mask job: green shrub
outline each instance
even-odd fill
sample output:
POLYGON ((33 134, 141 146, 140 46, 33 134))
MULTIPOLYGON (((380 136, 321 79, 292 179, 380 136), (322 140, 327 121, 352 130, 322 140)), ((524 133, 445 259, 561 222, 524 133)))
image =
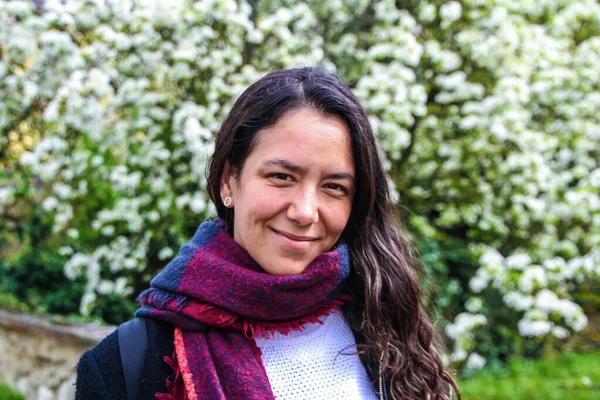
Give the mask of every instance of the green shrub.
POLYGON ((600 398, 600 350, 591 352, 578 354, 570 352, 564 354, 557 358, 536 360, 524 359, 515 359, 502 368, 487 368, 468 379, 460 380, 461 391, 465 400, 503 400, 507 399, 516 400, 588 400, 600 398))
POLYGON ((4 384, 0 384, 0 400, 25 400, 25 398, 23 395, 12 390, 8 385, 4 384))
POLYGON ((49 2, 39 14, 30 0, 0 0, 0 269, 0 287, 34 311, 79 313, 117 323, 130 317, 135 296, 192 235, 199 223, 214 212, 206 193, 205 168, 213 147, 214 134, 240 92, 267 72, 278 68, 318 65, 334 70, 348 83, 368 111, 395 197, 404 208, 404 219, 423 256, 428 308, 447 339, 452 366, 475 368, 508 360, 514 354, 537 356, 565 346, 569 337, 585 328, 587 317, 575 299, 592 306, 597 300, 579 295, 598 285, 600 248, 600 148, 598 144, 600 97, 600 31, 596 28, 600 9, 593 0, 549 0, 542 2, 516 0, 410 1, 274 1, 270 0, 88 1, 49 2))

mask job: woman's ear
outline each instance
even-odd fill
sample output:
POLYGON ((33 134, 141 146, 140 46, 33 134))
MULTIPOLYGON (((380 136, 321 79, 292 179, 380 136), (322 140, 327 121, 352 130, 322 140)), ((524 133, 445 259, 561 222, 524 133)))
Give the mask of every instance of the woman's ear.
POLYGON ((232 188, 234 184, 235 179, 232 173, 230 166, 229 161, 226 161, 223 170, 220 181, 220 191, 221 201, 228 207, 233 206, 233 193, 232 188))

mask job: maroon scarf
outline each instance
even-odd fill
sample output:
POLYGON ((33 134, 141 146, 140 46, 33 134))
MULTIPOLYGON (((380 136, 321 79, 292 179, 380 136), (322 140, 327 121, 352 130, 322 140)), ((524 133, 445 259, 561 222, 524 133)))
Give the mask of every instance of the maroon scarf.
POLYGON ((135 316, 147 316, 169 322, 175 327, 175 350, 172 358, 164 357, 176 373, 167 380, 168 394, 155 394, 158 400, 241 399, 274 399, 273 394, 254 338, 266 336, 275 331, 286 334, 295 329, 302 329, 303 324, 317 322, 341 302, 343 284, 350 271, 348 249, 344 243, 339 243, 333 251, 319 255, 302 274, 294 276, 275 276, 265 273, 247 253, 237 245, 226 231, 224 222, 219 219, 202 223, 191 242, 182 246, 178 255, 151 281, 151 288, 143 292, 138 299, 142 307, 135 316))

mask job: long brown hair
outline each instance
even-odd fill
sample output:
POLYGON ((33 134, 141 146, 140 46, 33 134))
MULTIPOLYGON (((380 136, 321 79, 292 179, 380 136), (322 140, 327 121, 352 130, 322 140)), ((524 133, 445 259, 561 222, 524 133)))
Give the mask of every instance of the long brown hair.
POLYGON ((401 227, 399 218, 394 217, 385 173, 377 151, 374 137, 365 111, 351 91, 337 76, 319 68, 300 68, 272 72, 249 87, 238 99, 223 123, 216 137, 215 151, 209 163, 207 173, 208 191, 220 217, 226 221, 231 229, 233 225, 233 211, 222 204, 220 196, 220 179, 226 162, 239 174, 261 130, 274 124, 287 112, 301 108, 315 109, 323 115, 338 116, 344 120, 349 129, 356 172, 355 193, 349 221, 342 235, 349 247, 353 267, 348 282, 351 303, 346 312, 348 322, 357 335, 357 348, 366 366, 380 362, 384 379, 388 382, 394 399, 449 399, 451 386, 458 392, 454 379, 444 368, 434 337, 434 329, 421 303, 422 291, 417 270, 418 259, 401 227))

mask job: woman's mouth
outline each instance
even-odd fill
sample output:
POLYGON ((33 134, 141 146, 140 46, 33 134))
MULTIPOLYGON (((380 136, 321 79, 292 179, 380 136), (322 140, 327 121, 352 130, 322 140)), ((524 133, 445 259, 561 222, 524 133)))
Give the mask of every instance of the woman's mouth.
POLYGON ((278 239, 288 246, 298 249, 308 249, 317 239, 316 237, 306 236, 300 236, 292 234, 287 232, 275 230, 276 229, 270 228, 274 232, 278 239))

